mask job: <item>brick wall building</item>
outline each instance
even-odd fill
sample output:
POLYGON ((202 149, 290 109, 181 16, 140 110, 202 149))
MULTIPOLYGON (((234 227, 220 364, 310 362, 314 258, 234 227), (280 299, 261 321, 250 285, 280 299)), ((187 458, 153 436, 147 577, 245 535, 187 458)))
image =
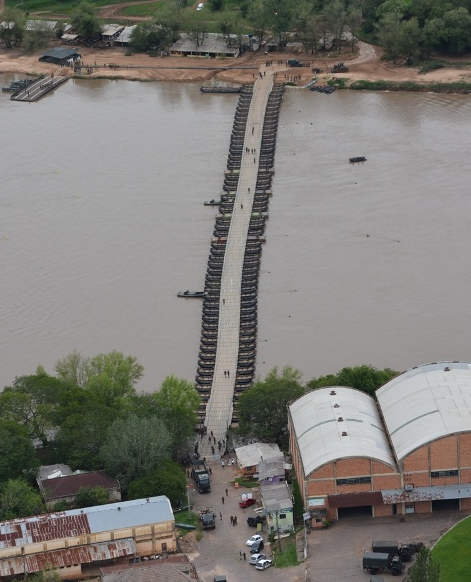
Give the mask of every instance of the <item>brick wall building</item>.
POLYGON ((374 516, 410 513, 428 513, 441 507, 465 510, 471 509, 471 363, 445 362, 416 367, 398 376, 377 391, 377 401, 365 394, 347 387, 329 387, 310 392, 292 404, 289 410, 290 446, 295 470, 306 510, 310 512, 314 524, 320 524, 324 518, 336 519, 356 508, 374 516))

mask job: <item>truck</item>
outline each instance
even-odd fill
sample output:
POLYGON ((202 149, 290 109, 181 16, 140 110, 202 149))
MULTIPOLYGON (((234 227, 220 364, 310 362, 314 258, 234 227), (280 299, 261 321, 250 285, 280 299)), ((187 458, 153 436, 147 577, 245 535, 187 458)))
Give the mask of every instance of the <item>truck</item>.
POLYGON ((372 574, 376 574, 382 570, 390 570, 392 574, 400 574, 403 570, 404 567, 401 558, 398 556, 390 556, 389 553, 380 553, 368 551, 363 554, 363 568, 370 572, 372 574))
POLYGON ((216 514, 209 509, 205 509, 200 512, 200 520, 202 529, 214 529, 216 526, 216 514))
POLYGON ((207 493, 211 492, 211 487, 209 473, 204 461, 205 460, 192 460, 192 469, 191 474, 195 482, 197 488, 200 493, 207 493))
POLYGON ((374 541, 372 544, 372 551, 378 553, 387 553, 391 556, 400 556, 403 562, 407 562, 411 560, 414 553, 413 548, 408 544, 400 544, 396 541, 374 541))
POLYGON ((302 67, 305 65, 297 59, 288 59, 286 63, 288 67, 302 67))

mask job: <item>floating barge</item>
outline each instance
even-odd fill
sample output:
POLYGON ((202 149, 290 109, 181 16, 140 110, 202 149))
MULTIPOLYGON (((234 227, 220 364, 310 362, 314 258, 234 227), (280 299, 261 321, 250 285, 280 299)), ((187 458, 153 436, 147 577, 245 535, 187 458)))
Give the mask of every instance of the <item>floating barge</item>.
POLYGON ((241 86, 201 86, 200 91, 204 93, 240 93, 242 88, 241 86))

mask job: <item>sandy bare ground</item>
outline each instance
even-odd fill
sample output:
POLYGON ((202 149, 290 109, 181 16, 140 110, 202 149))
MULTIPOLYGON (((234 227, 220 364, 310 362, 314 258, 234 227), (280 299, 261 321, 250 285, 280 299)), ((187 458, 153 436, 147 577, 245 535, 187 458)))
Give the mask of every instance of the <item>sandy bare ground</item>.
POLYGON ((217 59, 173 57, 150 57, 146 54, 135 54, 127 56, 122 48, 100 49, 80 47, 83 63, 92 69, 90 75, 84 68, 81 75, 75 75, 70 69, 39 62, 39 57, 42 53, 29 54, 19 50, 0 49, 0 73, 32 74, 36 75, 48 73, 89 78, 106 77, 145 81, 212 82, 253 83, 259 70, 263 72, 267 58, 272 60, 272 66, 277 72, 277 81, 282 82, 300 76, 294 83, 303 87, 312 77, 311 67, 323 69, 318 82, 323 83, 334 76, 347 78, 351 82, 362 79, 367 80, 413 81, 417 83, 471 81, 471 67, 460 66, 458 60, 455 66, 439 69, 423 75, 415 68, 394 65, 381 60, 382 48, 360 42, 353 52, 323 56, 311 55, 294 55, 290 53, 246 53, 238 59, 217 59), (329 71, 331 66, 338 61, 342 61, 350 67, 349 73, 331 75, 329 71), (294 57, 310 62, 310 67, 288 68, 285 63, 287 59, 294 57), (119 68, 109 68, 110 64, 119 65, 119 68))

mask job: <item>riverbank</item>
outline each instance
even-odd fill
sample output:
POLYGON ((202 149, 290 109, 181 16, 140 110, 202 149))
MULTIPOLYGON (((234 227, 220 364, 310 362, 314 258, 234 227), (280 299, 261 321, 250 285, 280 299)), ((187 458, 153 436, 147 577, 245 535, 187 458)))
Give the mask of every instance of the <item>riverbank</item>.
POLYGON ((389 83, 387 90, 413 90, 468 91, 467 83, 471 85, 471 68, 465 60, 448 62, 446 66, 422 74, 420 68, 395 65, 381 60, 382 48, 359 42, 354 52, 336 53, 319 56, 288 53, 275 53, 269 54, 248 52, 237 59, 216 59, 169 57, 151 57, 146 54, 130 54, 120 49, 98 49, 79 47, 84 67, 81 73, 74 73, 70 68, 63 68, 39 61, 42 52, 30 53, 20 50, 0 50, 0 73, 13 73, 26 75, 59 74, 77 78, 106 78, 142 81, 205 82, 215 82, 243 84, 254 82, 259 70, 263 70, 267 59, 272 59, 272 68, 276 70, 277 82, 292 81, 299 86, 304 86, 313 76, 311 69, 315 67, 324 71, 318 75, 320 83, 326 83, 334 78, 343 79, 342 85, 348 87, 366 81, 373 85, 361 87, 381 91, 381 82, 389 83), (330 67, 341 59, 350 68, 348 73, 330 74, 330 67), (287 59, 296 58, 310 62, 310 67, 289 68, 285 65, 287 59))

